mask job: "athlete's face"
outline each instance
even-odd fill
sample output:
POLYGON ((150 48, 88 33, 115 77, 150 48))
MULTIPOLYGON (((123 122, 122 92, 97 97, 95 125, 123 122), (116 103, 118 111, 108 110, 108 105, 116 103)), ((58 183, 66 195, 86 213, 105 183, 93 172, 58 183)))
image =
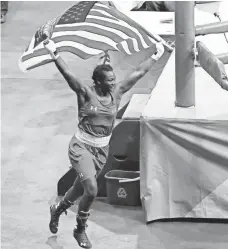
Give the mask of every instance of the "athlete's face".
POLYGON ((115 86, 116 82, 116 77, 114 72, 112 71, 104 71, 103 73, 104 77, 102 83, 102 87, 103 87, 110 91, 115 86))

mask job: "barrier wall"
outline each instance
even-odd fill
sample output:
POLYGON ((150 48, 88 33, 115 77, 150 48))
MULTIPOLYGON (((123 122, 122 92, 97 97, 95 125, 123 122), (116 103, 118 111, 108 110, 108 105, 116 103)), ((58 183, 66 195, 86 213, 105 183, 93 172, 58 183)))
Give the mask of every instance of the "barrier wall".
POLYGON ((140 126, 141 131, 140 154, 141 200, 145 211, 145 218, 146 222, 167 218, 228 218, 228 197, 227 193, 228 185, 228 111, 226 107, 228 104, 228 94, 201 68, 196 68, 196 85, 196 106, 189 108, 178 108, 174 106, 175 100, 175 53, 172 54, 142 114, 140 126))

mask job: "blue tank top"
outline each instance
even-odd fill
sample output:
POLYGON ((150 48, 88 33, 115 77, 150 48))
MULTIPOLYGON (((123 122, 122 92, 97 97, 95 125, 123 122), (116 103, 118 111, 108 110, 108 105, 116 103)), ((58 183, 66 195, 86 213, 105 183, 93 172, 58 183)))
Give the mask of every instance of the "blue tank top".
POLYGON ((115 121, 120 101, 120 99, 118 99, 111 93, 110 93, 112 101, 107 105, 102 104, 98 97, 94 87, 90 87, 93 93, 89 102, 87 102, 79 108, 79 112, 78 114, 79 118, 79 122, 78 127, 87 133, 96 137, 102 137, 111 135, 112 131, 115 121))

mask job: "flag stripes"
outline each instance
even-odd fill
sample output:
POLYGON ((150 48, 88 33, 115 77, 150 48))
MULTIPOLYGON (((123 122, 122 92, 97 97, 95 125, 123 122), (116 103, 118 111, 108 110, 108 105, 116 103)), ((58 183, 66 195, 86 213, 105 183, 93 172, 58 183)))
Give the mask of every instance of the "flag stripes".
POLYGON ((152 40, 148 39, 149 38, 147 34, 143 31, 143 33, 141 29, 143 29, 137 25, 138 24, 132 21, 134 20, 132 20, 126 16, 125 16, 121 13, 117 11, 113 11, 113 10, 104 5, 102 5, 98 3, 94 7, 94 9, 102 10, 109 14, 113 17, 114 17, 118 20, 122 20, 120 21, 124 22, 134 29, 138 34, 138 32, 140 33, 147 44, 148 46, 152 45, 151 42, 153 43, 157 43, 156 42, 151 36, 152 40))
POLYGON ((56 42, 63 41, 64 39, 81 43, 85 45, 89 46, 89 45, 94 48, 98 47, 97 48, 105 50, 109 49, 112 50, 116 50, 116 44, 113 40, 108 37, 106 37, 96 34, 92 34, 91 32, 81 31, 67 31, 65 32, 58 32, 53 35, 52 38, 56 42), (94 43, 90 44, 92 39, 94 43))
POLYGON ((86 22, 94 23, 102 25, 105 21, 105 26, 108 27, 113 28, 117 30, 121 31, 127 35, 128 37, 132 37, 136 39, 138 41, 139 47, 140 49, 144 49, 148 47, 144 40, 139 38, 141 38, 141 37, 136 35, 136 33, 129 28, 124 26, 125 25, 119 25, 118 23, 114 23, 107 20, 104 19, 106 18, 99 19, 96 17, 90 17, 86 19, 86 22))
POLYGON ((113 20, 118 21, 118 19, 117 19, 111 15, 110 15, 107 13, 101 10, 96 9, 95 11, 95 9, 90 11, 90 15, 103 17, 107 17, 113 20))
POLYGON ((82 30, 103 36, 103 37, 107 37, 111 39, 115 42, 118 43, 125 39, 127 39, 129 38, 126 34, 121 31, 113 29, 114 28, 105 27, 102 25, 91 23, 85 23, 82 25, 78 25, 78 23, 76 24, 72 24, 72 26, 65 28, 67 27, 56 27, 54 31, 55 33, 60 31, 65 32, 69 30, 70 31, 77 31, 82 30))
POLYGON ((21 70, 25 71, 28 70, 35 68, 37 65, 40 66, 48 63, 53 61, 53 60, 49 54, 45 54, 47 55, 42 55, 37 58, 37 57, 32 58, 26 61, 24 61, 24 63, 20 65, 21 70))
MULTIPOLYGON (((56 44, 57 48, 61 46, 60 42, 66 42, 64 41, 73 42, 75 43, 71 45, 75 47, 75 48, 79 48, 81 43, 84 46, 80 48, 84 51, 86 59, 89 55, 93 56, 95 54, 90 52, 92 48, 93 49, 96 49, 96 53, 98 49, 100 53, 100 51, 109 50, 113 51, 118 50, 118 49, 115 42, 108 38, 105 38, 96 34, 93 34, 93 42, 91 45, 91 33, 83 31, 68 31, 64 32, 57 32, 53 34, 52 39, 56 44)), ((46 48, 45 50, 41 44, 38 49, 34 50, 35 51, 31 54, 30 54, 23 56, 22 61, 24 61, 34 57, 47 54, 46 48)), ((82 55, 79 56, 84 59, 82 55)))

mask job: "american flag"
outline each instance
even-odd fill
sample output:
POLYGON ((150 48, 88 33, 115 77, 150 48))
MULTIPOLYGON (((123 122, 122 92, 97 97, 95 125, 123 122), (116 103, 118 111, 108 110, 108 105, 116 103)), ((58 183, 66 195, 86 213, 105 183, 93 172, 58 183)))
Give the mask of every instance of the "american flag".
POLYGON ((23 72, 53 61, 52 59, 44 47, 42 43, 46 37, 44 36, 45 32, 56 44, 58 52, 66 51, 75 54, 83 59, 87 59, 91 57, 102 53, 105 51, 119 51, 130 55, 140 51, 149 47, 155 45, 157 38, 153 37, 146 32, 142 27, 112 6, 106 3, 101 2, 83 1, 76 4, 66 11, 64 14, 45 24, 36 32, 27 48, 19 60, 19 66, 23 72))

